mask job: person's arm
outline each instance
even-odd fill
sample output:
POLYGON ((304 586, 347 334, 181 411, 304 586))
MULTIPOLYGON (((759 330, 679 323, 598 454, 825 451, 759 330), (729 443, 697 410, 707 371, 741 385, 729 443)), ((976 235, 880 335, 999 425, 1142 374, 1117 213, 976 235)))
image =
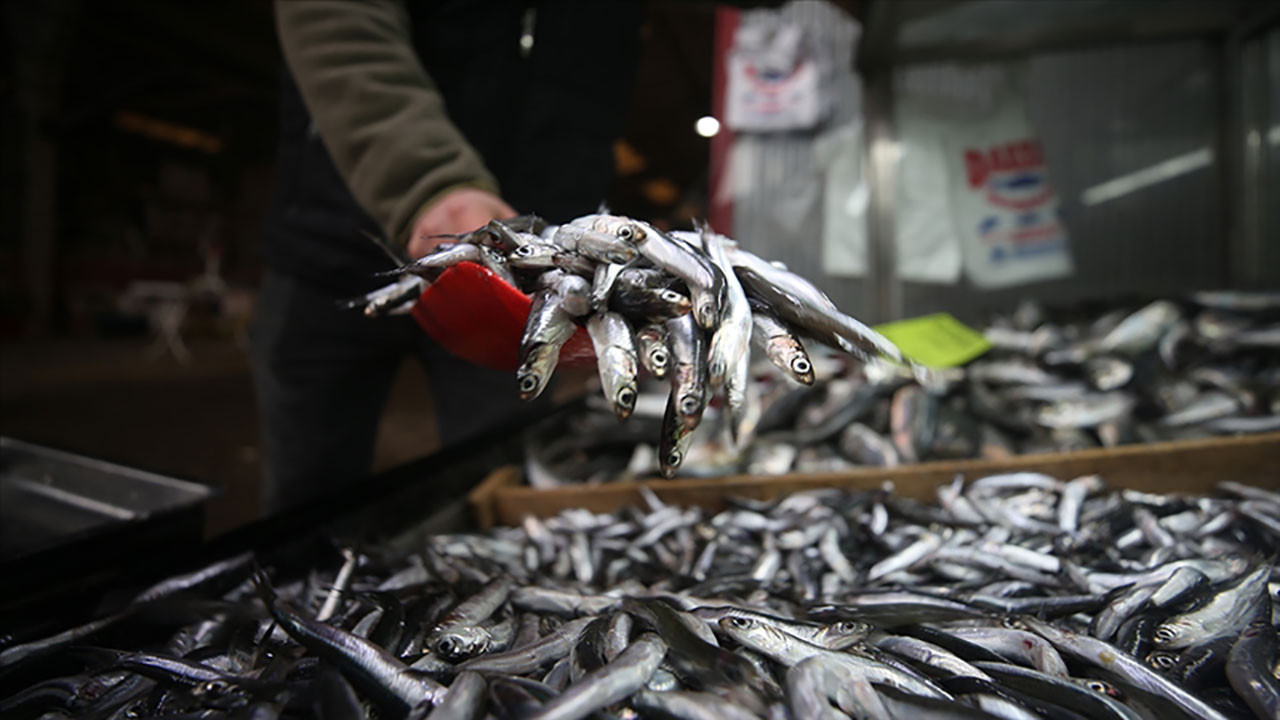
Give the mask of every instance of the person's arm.
POLYGON ((423 254, 432 244, 426 234, 469 231, 493 218, 515 214, 497 195, 497 183, 476 152, 447 117, 441 95, 421 65, 412 47, 407 13, 402 3, 394 0, 276 0, 275 11, 282 52, 328 152, 360 205, 376 220, 391 240, 408 245, 411 254, 423 254))

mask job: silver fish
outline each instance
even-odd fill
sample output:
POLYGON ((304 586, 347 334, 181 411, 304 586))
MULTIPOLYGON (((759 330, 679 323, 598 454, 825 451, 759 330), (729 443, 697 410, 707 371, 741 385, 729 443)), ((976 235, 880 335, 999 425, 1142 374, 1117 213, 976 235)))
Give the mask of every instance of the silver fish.
POLYGON ((622 316, 611 312, 593 314, 588 320, 587 329, 595 350, 601 383, 615 413, 620 420, 625 420, 634 409, 637 395, 636 379, 638 371, 637 356, 630 327, 622 316))
POLYGON ((751 301, 751 306, 753 325, 752 339, 757 347, 761 348, 772 363, 793 379, 805 385, 813 385, 815 378, 812 362, 800 341, 765 304, 758 301, 751 301))
POLYGON ((693 303, 693 314, 698 324, 704 329, 713 329, 718 323, 724 284, 724 277, 698 249, 688 242, 665 234, 646 223, 613 216, 601 216, 595 223, 597 228, 634 242, 642 256, 654 265, 683 280, 689 288, 693 303))
POLYGON ((519 354, 519 368, 516 374, 521 399, 527 401, 539 396, 550 380, 558 361, 560 348, 572 335, 576 327, 571 317, 560 305, 558 294, 554 290, 546 289, 535 294, 522 339, 519 354))
POLYGON ((904 362, 901 351, 884 336, 857 320, 841 312, 825 293, 808 281, 793 273, 783 270, 738 247, 728 253, 738 279, 749 293, 768 303, 779 316, 794 325, 822 337, 835 335, 867 355, 881 355, 899 362, 904 362))
POLYGON ((685 315, 666 321, 665 325, 671 362, 671 382, 673 403, 682 420, 690 430, 698 424, 709 399, 705 341, 704 333, 693 321, 692 317, 685 315))
POLYGON ((1062 400, 1043 407, 1037 412, 1036 421, 1042 425, 1052 428, 1071 428, 1092 427, 1124 415, 1130 411, 1134 404, 1133 397, 1121 392, 1088 394, 1072 400, 1062 400))
POLYGON ((670 356, 667 346, 667 332, 663 324, 651 324, 637 330, 635 338, 638 348, 640 361, 647 371, 657 379, 663 379, 666 375, 670 366, 670 356))
POLYGON ((1178 306, 1168 301, 1155 301, 1130 315, 1108 332, 1098 342, 1097 347, 1100 352, 1112 352, 1133 355, 1143 352, 1155 346, 1164 334, 1181 316, 1178 306))
MULTIPOLYGON (((709 345, 707 361, 711 386, 723 384, 728 407, 732 417, 741 415, 746 399, 752 330, 753 326, 752 314, 746 295, 734 274, 725 246, 726 238, 705 230, 702 234, 704 246, 712 261, 724 276, 724 300, 719 324, 712 335, 709 345)), ((736 438, 738 434, 738 423, 731 422, 730 427, 736 438)))

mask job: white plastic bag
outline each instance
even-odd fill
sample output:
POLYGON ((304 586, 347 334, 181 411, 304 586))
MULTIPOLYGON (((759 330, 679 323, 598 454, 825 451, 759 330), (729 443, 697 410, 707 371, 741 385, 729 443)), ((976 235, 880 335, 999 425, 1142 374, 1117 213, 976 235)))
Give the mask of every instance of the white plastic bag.
POLYGON ((761 132, 810 129, 816 127, 826 114, 830 104, 824 94, 824 70, 822 58, 816 53, 803 27, 771 12, 757 12, 744 15, 728 57, 725 117, 729 127, 736 131, 761 132))
POLYGON ((1050 182, 1043 152, 1027 117, 1022 94, 1011 91, 1005 94, 994 113, 983 121, 954 125, 946 136, 952 214, 963 250, 965 273, 977 287, 997 288, 1070 275, 1074 271, 1067 232, 1060 219, 1058 197, 1050 182))

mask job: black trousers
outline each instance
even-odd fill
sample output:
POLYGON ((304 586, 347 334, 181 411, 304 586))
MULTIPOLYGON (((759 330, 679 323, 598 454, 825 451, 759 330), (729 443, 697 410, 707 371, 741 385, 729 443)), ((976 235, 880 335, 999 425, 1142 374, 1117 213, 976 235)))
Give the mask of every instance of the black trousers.
POLYGON ((334 490, 369 475, 378 423, 399 365, 411 353, 425 364, 435 405, 441 443, 448 445, 490 428, 526 408, 519 402, 512 374, 478 367, 456 358, 435 343, 408 317, 371 318, 338 308, 339 297, 290 275, 267 271, 261 291, 252 334, 252 362, 259 409, 266 469, 261 498, 261 512, 265 515, 334 490))

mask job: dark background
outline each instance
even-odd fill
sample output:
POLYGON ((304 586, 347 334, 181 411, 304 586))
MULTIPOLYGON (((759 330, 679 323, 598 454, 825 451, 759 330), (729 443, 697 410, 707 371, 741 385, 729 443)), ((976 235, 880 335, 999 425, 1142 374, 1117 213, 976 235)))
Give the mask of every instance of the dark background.
MULTIPOLYGON (((272 182, 279 58, 270 5, 263 0, 225 0, 175 3, 170 0, 5 2, 0 20, 6 49, 0 57, 0 173, 0 433, 224 486, 210 519, 212 533, 256 515, 256 481, 261 471, 253 394, 245 351, 261 264, 257 248, 272 182), (138 282, 162 281, 188 288, 209 287, 202 274, 215 267, 227 287, 220 293, 196 293, 181 327, 187 362, 154 338, 155 302, 137 301, 138 282)), ((693 133, 694 120, 710 112, 713 3, 650 2, 648 6, 631 108, 616 147, 618 174, 608 197, 615 210, 676 225, 704 215, 710 141, 693 133)), ((423 454, 436 443, 428 383, 417 365, 405 364, 378 437, 377 465, 384 468, 423 454)))

